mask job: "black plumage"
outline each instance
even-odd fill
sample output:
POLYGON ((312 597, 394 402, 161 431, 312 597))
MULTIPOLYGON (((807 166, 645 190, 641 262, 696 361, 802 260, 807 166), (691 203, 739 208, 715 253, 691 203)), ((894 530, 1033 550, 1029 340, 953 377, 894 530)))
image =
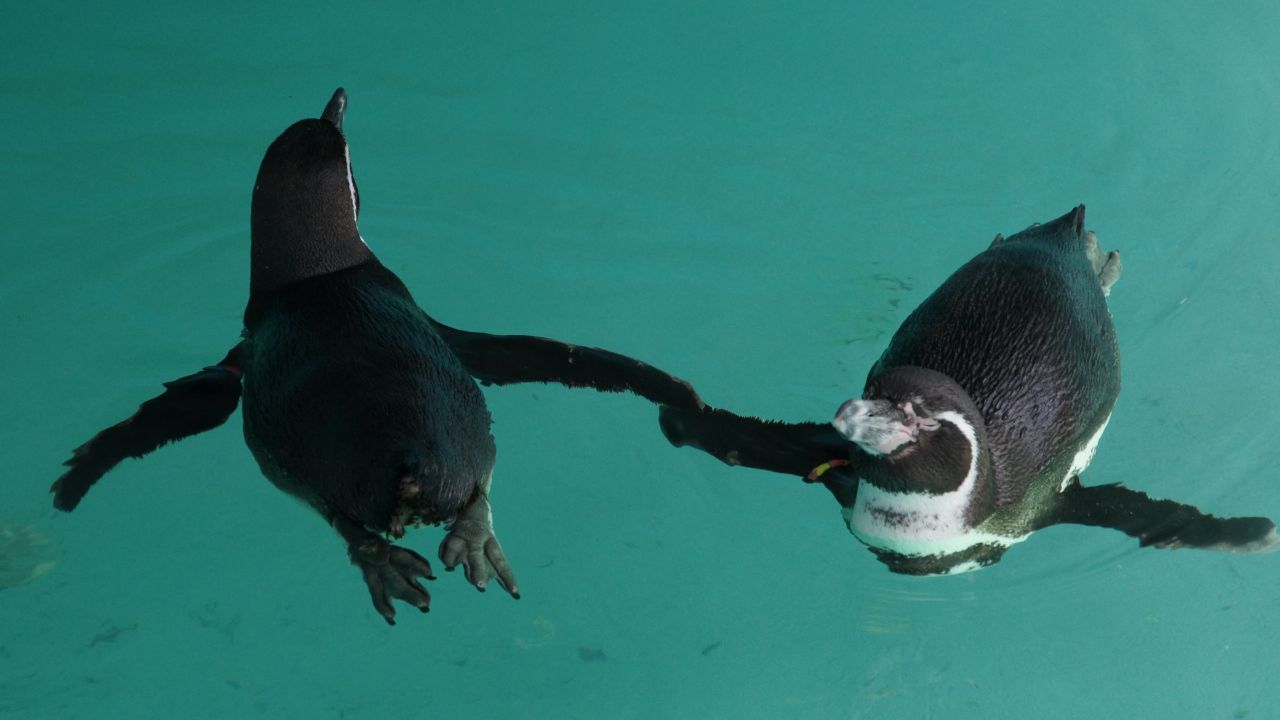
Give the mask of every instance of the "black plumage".
POLYGON ((770 422, 716 408, 661 408, 661 430, 674 445, 696 447, 728 463, 799 476, 825 485, 842 507, 849 526, 895 572, 914 574, 945 573, 988 565, 1000 559, 1009 545, 1037 530, 1060 522, 1110 527, 1159 547, 1195 547, 1247 552, 1271 549, 1276 543, 1275 526, 1268 518, 1218 518, 1187 505, 1161 500, 1115 485, 1084 487, 1076 475, 1087 464, 1121 389, 1116 335, 1105 297, 1120 272, 1118 253, 1103 253, 1085 228, 1083 205, 1055 220, 996 241, 953 274, 908 316, 868 375, 861 399, 844 404, 834 424, 770 422))
POLYGON ((253 191, 250 296, 245 309, 243 338, 221 364, 168 384, 165 393, 144 403, 134 416, 102 432, 74 452, 65 474, 53 486, 55 507, 71 511, 99 478, 126 457, 139 457, 165 444, 220 425, 234 410, 243 390, 244 437, 265 475, 280 488, 308 503, 346 539, 350 560, 360 568, 377 612, 393 623, 397 598, 426 612, 430 598, 419 579, 432 577, 430 565, 420 554, 390 543, 412 525, 445 523, 449 527, 438 553, 448 570, 461 564, 469 581, 482 591, 494 579, 519 598, 515 576, 494 533, 488 494, 496 455, 486 403, 473 375, 487 384, 545 382, 636 394, 678 407, 697 408, 701 402, 688 384, 640 361, 611 352, 532 336, 510 336, 464 331, 437 322, 420 309, 404 284, 375 258, 356 226, 360 203, 342 127, 347 101, 339 88, 319 118, 302 120, 289 127, 266 151, 253 191))

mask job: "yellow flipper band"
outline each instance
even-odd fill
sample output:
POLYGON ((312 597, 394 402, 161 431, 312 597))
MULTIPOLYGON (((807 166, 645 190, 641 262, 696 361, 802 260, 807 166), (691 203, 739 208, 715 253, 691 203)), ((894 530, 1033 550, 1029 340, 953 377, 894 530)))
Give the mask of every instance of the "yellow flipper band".
POLYGON ((805 480, 808 482, 815 482, 824 474, 834 467, 848 466, 850 462, 846 459, 833 459, 817 466, 806 475, 805 480))

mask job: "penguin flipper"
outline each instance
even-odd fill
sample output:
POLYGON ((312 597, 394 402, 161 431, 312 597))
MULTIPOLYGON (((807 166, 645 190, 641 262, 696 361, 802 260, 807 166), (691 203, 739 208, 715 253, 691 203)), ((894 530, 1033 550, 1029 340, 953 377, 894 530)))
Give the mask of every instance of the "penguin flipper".
POLYGON ((585 347, 547 338, 521 335, 497 335, 460 330, 443 324, 427 316, 429 320, 474 377, 484 385, 503 385, 534 382, 562 384, 569 387, 585 387, 607 392, 632 392, 656 403, 685 408, 698 409, 704 405, 689 383, 640 360, 602 349, 585 347))
POLYGON ((664 435, 672 445, 694 447, 730 465, 748 467, 801 477, 811 482, 821 481, 844 502, 841 494, 832 485, 847 486, 849 494, 856 490, 856 468, 850 464, 850 443, 828 423, 787 423, 737 415, 728 411, 708 406, 700 411, 664 406, 660 408, 659 422, 664 435))
POLYGON ((166 383, 163 393, 143 403, 131 417, 99 432, 90 440, 74 450, 71 458, 64 463, 69 469, 52 485, 55 508, 66 511, 73 510, 93 485, 124 458, 139 458, 166 444, 220 426, 234 411, 240 399, 243 360, 247 353, 247 341, 241 341, 220 363, 193 374, 166 383))
POLYGON ((1264 517, 1240 517, 1220 518, 1203 512, 1196 507, 1169 500, 1153 499, 1144 493, 1115 484, 1087 487, 1080 484, 1078 477, 1073 479, 1059 496, 1061 502, 1047 525, 1062 523, 1077 524, 1115 529, 1139 540, 1141 545, 1165 548, 1195 548, 1244 553, 1276 550, 1278 542, 1275 523, 1264 517))

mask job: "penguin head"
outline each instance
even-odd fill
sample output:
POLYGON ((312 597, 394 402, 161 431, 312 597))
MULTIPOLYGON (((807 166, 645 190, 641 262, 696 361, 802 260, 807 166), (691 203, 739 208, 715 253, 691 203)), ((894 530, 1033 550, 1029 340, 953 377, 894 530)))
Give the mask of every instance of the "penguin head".
POLYGON ((940 429, 939 420, 917 411, 917 404, 924 411, 922 398, 913 397, 896 401, 881 397, 874 399, 850 399, 840 407, 833 422, 836 429, 865 453, 874 457, 891 455, 901 450, 908 450, 907 446, 923 439, 928 440, 927 435, 940 429))
POLYGON ((269 146, 258 172, 252 200, 251 298, 309 278, 341 270, 374 259, 357 228, 359 196, 351 168, 349 150, 342 128, 347 99, 344 90, 338 87, 319 118, 299 120, 287 129, 269 146))
POLYGON ((989 459, 985 439, 985 427, 980 414, 966 393, 954 381, 940 373, 919 367, 897 367, 869 378, 862 398, 849 400, 840 407, 832 423, 836 430, 853 443, 865 457, 860 463, 876 469, 866 479, 890 492, 941 494, 958 490, 974 470, 979 471, 989 459))
POLYGON ((842 404, 832 424, 850 442, 859 478, 853 506, 843 508, 848 527, 896 572, 933 574, 933 568, 977 559, 961 553, 970 547, 971 532, 994 511, 995 493, 984 421, 970 398, 950 377, 919 367, 896 367, 870 377, 862 397, 842 404))

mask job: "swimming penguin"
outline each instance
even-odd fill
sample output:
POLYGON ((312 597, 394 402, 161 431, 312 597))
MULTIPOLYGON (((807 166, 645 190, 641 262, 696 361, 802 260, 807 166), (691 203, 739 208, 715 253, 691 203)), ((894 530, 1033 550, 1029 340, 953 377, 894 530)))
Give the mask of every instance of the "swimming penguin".
POLYGON ((943 283, 903 323, 868 376, 862 396, 842 403, 831 424, 769 422, 716 409, 661 408, 659 423, 672 444, 696 447, 728 463, 795 475, 825 485, 840 504, 848 529, 896 573, 924 575, 964 572, 996 563, 1007 549, 1039 529, 1062 522, 1112 528, 1139 539, 1143 546, 1204 548, 1242 552, 1269 550, 1276 546, 1275 524, 1263 517, 1217 518, 1190 506, 1150 497, 1119 485, 1083 486, 1078 477, 1089 466, 1120 389, 1119 357, 1113 324, 1105 299, 1122 271, 1118 252, 1103 253, 1093 232, 1085 232, 1083 205, 1056 220, 995 241, 943 283))
POLYGON ((393 625, 396 598, 427 612, 430 597, 418 578, 433 579, 429 562, 416 552, 390 543, 410 526, 445 523, 448 531, 437 553, 449 571, 461 563, 468 581, 481 591, 493 578, 518 599, 518 584, 494 531, 489 499, 496 450, 486 403, 477 383, 553 382, 608 391, 631 391, 658 402, 693 409, 701 404, 688 384, 632 358, 543 338, 466 332, 436 322, 421 310, 397 276, 379 262, 358 231, 359 197, 342 128, 347 97, 340 87, 319 117, 290 125, 266 150, 253 192, 250 294, 244 316, 243 338, 218 364, 166 384, 164 393, 144 403, 132 417, 101 432, 76 450, 52 488, 55 506, 70 512, 99 478, 126 457, 140 457, 169 442, 217 427, 236 409, 243 388, 244 437, 264 474, 279 488, 307 502, 345 539, 351 561, 361 570, 377 611, 393 625))

